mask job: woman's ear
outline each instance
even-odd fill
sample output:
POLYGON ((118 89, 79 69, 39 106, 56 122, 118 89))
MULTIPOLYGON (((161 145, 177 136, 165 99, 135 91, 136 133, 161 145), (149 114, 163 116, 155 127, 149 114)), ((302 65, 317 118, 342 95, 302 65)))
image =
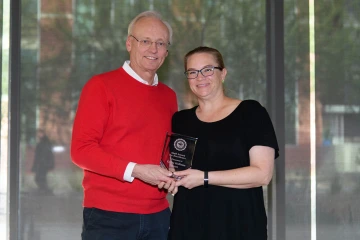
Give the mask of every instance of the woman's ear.
POLYGON ((224 68, 222 70, 222 82, 224 82, 227 74, 227 70, 228 69, 224 68))

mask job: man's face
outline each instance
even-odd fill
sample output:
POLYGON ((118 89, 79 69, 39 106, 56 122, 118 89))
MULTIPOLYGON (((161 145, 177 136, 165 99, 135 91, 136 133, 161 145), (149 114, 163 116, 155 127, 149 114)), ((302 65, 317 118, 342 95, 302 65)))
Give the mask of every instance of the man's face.
POLYGON ((132 33, 133 37, 129 36, 126 42, 127 49, 130 54, 130 65, 133 70, 142 77, 145 73, 146 74, 154 75, 163 63, 168 53, 166 48, 160 48, 156 46, 155 42, 159 42, 159 41, 167 43, 169 42, 169 33, 167 27, 159 20, 155 18, 150 18, 146 17, 139 20, 134 26, 132 33), (150 47, 145 47, 140 45, 136 38, 140 41, 145 39, 153 42, 150 47))

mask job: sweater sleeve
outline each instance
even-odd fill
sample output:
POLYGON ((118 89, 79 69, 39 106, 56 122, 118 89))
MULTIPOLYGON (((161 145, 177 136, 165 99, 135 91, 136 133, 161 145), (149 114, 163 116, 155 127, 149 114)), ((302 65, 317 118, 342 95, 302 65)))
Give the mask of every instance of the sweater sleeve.
POLYGON ((100 143, 106 127, 109 116, 109 111, 111 102, 107 94, 106 89, 101 79, 95 76, 86 83, 82 91, 79 102, 73 126, 71 146, 71 157, 73 162, 82 169, 106 176, 115 178, 119 180, 123 181, 124 172, 129 161, 125 161, 119 157, 106 151, 102 148, 100 143))

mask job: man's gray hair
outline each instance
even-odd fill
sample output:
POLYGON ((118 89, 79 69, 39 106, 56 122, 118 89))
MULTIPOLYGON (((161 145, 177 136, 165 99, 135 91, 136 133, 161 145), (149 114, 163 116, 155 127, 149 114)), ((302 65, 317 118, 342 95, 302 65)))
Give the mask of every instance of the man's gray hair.
POLYGON ((172 28, 168 22, 162 19, 162 17, 158 12, 154 11, 145 11, 136 16, 130 23, 128 27, 128 36, 130 36, 132 34, 133 28, 136 22, 145 17, 150 17, 158 19, 163 23, 164 23, 168 30, 169 34, 169 42, 172 43, 172 38, 173 32, 172 28))

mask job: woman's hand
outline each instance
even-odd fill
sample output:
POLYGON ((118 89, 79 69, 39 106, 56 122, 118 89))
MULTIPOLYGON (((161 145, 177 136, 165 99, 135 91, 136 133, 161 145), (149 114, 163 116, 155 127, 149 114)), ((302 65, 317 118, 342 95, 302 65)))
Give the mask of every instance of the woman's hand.
POLYGON ((174 174, 179 177, 180 177, 180 179, 176 181, 176 186, 182 186, 189 189, 200 186, 204 184, 204 172, 199 170, 193 169, 189 169, 182 171, 178 171, 174 174))

